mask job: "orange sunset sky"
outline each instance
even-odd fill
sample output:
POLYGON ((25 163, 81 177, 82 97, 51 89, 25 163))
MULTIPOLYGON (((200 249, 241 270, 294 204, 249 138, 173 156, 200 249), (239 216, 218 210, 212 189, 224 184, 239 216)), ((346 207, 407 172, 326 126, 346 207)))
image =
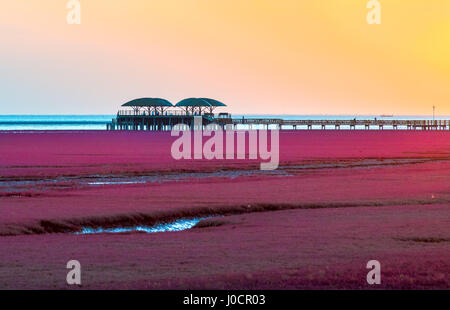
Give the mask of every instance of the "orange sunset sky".
POLYGON ((0 86, 2 114, 114 114, 122 103, 138 97, 163 97, 174 103, 186 97, 211 97, 222 101, 228 105, 227 111, 237 114, 373 114, 430 115, 434 104, 438 115, 450 115, 450 0, 381 0, 381 25, 370 25, 366 22, 367 0, 81 0, 81 25, 67 25, 67 0, 1 0, 0 12, 1 62, 0 86))

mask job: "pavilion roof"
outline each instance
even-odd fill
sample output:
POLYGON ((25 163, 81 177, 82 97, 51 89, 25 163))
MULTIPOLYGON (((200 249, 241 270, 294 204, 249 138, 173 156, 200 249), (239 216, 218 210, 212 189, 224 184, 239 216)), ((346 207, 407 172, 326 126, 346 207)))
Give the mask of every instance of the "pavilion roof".
POLYGON ((182 100, 175 105, 177 107, 213 107, 226 106, 226 105, 216 100, 208 98, 188 98, 183 100, 182 100))
POLYGON ((140 99, 135 99, 128 102, 122 105, 124 107, 171 107, 174 105, 167 100, 160 98, 138 98, 140 99))

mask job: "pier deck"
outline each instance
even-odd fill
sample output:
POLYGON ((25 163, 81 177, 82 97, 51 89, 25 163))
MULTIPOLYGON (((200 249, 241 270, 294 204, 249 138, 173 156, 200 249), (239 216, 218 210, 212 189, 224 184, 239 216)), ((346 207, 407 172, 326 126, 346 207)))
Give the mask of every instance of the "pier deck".
POLYGON ((387 120, 326 120, 291 120, 264 118, 259 119, 232 119, 232 125, 263 125, 267 126, 272 125, 277 125, 281 128, 288 126, 293 129, 302 128, 311 130, 315 126, 321 129, 341 129, 341 126, 346 126, 352 129, 357 129, 357 127, 363 129, 368 129, 372 128, 383 129, 386 127, 393 129, 401 129, 414 130, 418 129, 429 130, 433 129, 446 130, 450 129, 450 120, 397 120, 393 119, 387 120))
MULTIPOLYGON (((371 129, 418 130, 450 130, 450 120, 412 120, 380 119, 338 120, 290 120, 275 118, 245 118, 215 117, 209 114, 200 115, 203 126, 214 123, 223 128, 227 125, 231 125, 233 129, 240 129, 244 126, 245 129, 270 129, 276 127, 283 129, 305 129, 309 130, 316 129, 320 129, 324 130, 329 129, 338 130, 344 128, 352 130, 360 129, 367 130, 371 129)), ((176 124, 185 124, 193 129, 194 119, 194 115, 179 113, 174 114, 154 115, 136 114, 127 113, 120 114, 107 125, 107 130, 171 130, 176 124)))

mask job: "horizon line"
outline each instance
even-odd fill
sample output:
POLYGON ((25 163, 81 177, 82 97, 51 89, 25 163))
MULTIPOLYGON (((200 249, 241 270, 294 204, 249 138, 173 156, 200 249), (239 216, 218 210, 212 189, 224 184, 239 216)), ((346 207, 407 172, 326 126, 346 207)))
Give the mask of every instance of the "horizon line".
MULTIPOLYGON (((228 114, 243 116, 247 115, 254 116, 379 116, 381 117, 385 115, 389 117, 402 116, 433 116, 432 114, 382 114, 378 113, 368 114, 328 114, 324 113, 310 114, 301 114, 295 113, 291 114, 287 113, 278 114, 260 113, 255 113, 251 114, 247 113, 238 113, 234 114, 230 113, 228 114)), ((75 114, 70 114, 0 114, 0 117, 5 116, 115 116, 117 113, 109 114, 75 114)), ((435 114, 434 117, 439 117, 446 116, 450 117, 450 114, 435 114)))

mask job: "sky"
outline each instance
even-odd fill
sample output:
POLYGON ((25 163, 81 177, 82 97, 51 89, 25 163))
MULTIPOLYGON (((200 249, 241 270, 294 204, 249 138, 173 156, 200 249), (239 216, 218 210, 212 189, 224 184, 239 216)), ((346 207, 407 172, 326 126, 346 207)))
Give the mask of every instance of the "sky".
POLYGON ((81 0, 81 24, 67 24, 67 0, 1 0, 0 13, 0 114, 114 114, 122 103, 141 97, 163 97, 174 103, 188 97, 211 97, 228 104, 226 111, 236 114, 330 114, 365 115, 369 114, 430 115, 434 104, 438 115, 450 115, 450 0, 381 0, 381 24, 368 24, 366 17, 371 10, 366 7, 369 0, 81 0))

